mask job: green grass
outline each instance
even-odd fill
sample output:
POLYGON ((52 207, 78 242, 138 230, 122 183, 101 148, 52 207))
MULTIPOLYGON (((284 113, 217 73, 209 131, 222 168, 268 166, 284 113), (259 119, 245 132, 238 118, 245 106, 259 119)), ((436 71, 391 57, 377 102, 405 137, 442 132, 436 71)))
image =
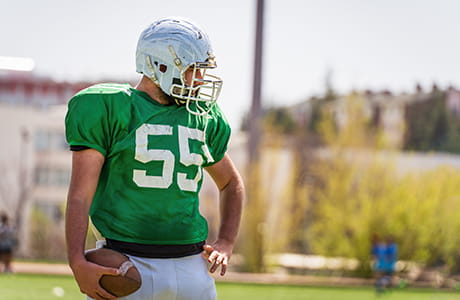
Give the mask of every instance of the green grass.
POLYGON ((0 274, 0 300, 34 300, 71 299, 80 300, 85 299, 80 292, 74 279, 70 276, 40 275, 12 274, 0 274), (64 295, 60 297, 53 293, 53 289, 59 296, 59 288, 64 290, 64 295))
POLYGON ((238 284, 228 283, 218 283, 219 300, 228 300, 232 299, 247 300, 277 300, 281 299, 292 300, 365 300, 369 299, 394 300, 460 300, 460 292, 450 292, 435 290, 396 289, 378 297, 375 293, 374 289, 370 287, 321 287, 299 286, 274 285, 238 284))
MULTIPOLYGON (((370 287, 363 287, 359 288, 353 287, 342 288, 334 287, 318 287, 274 285, 240 284, 234 283, 218 283, 217 287, 220 300, 292 300, 363 300, 367 299, 396 300, 460 300, 460 292, 451 292, 428 289, 397 289, 380 297, 376 296, 374 290, 370 287)), ((51 300, 55 299, 78 300, 84 300, 85 298, 80 292, 72 276, 36 275, 17 274, 11 275, 0 274, 0 300, 51 300)))

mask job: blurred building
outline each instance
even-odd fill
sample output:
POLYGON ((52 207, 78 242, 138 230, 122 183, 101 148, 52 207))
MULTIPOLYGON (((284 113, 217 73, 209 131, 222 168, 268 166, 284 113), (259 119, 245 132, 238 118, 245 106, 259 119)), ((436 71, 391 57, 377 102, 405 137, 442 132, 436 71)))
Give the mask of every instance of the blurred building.
POLYGON ((70 154, 65 138, 64 125, 65 105, 70 97, 79 90, 89 85, 89 83, 77 83, 57 82, 46 78, 36 77, 30 73, 20 72, 0 73, 0 136, 4 142, 0 150, 0 167, 6 176, 0 177, 0 210, 5 211, 11 216, 19 231, 20 245, 19 253, 23 256, 29 256, 31 244, 31 236, 38 228, 32 228, 32 216, 48 220, 55 223, 56 227, 60 227, 63 221, 63 211, 70 175, 70 154))
POLYGON ((0 103, 10 104, 17 107, 23 106, 32 107, 38 109, 47 109, 51 106, 62 104, 66 104, 68 99, 77 91, 89 86, 89 82, 68 83, 70 82, 57 82, 47 78, 36 77, 28 73, 9 72, 9 73, 0 74, 0 103))

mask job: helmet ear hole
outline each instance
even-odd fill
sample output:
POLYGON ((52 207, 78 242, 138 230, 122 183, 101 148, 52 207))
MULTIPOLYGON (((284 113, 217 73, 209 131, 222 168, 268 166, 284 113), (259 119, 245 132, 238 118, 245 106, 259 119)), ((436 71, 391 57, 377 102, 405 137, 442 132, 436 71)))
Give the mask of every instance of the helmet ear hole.
POLYGON ((165 73, 167 70, 167 66, 163 64, 160 64, 159 68, 160 72, 165 73))

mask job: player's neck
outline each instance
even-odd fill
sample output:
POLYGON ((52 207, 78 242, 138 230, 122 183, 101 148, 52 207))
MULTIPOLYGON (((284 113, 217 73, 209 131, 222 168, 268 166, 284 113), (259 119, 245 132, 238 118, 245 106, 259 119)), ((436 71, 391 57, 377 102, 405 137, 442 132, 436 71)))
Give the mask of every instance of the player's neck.
POLYGON ((145 76, 142 76, 141 80, 138 83, 135 87, 135 89, 142 91, 146 93, 154 100, 160 103, 160 104, 169 105, 170 103, 167 96, 152 80, 145 76))

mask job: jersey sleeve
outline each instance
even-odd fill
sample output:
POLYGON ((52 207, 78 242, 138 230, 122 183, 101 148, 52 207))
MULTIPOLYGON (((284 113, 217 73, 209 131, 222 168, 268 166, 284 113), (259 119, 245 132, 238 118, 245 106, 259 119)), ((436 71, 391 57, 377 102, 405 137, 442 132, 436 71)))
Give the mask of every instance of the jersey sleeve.
POLYGON ((227 150, 228 144, 231 134, 231 128, 227 120, 221 110, 216 106, 214 111, 212 120, 213 124, 212 128, 207 134, 207 144, 211 155, 214 161, 208 161, 204 166, 204 168, 214 164, 221 160, 224 156, 227 150))
POLYGON ((91 94, 78 94, 69 101, 67 114, 65 119, 66 133, 66 138, 70 147, 86 147, 94 149, 106 156, 109 148, 109 139, 108 110, 104 101, 103 96, 91 94))

